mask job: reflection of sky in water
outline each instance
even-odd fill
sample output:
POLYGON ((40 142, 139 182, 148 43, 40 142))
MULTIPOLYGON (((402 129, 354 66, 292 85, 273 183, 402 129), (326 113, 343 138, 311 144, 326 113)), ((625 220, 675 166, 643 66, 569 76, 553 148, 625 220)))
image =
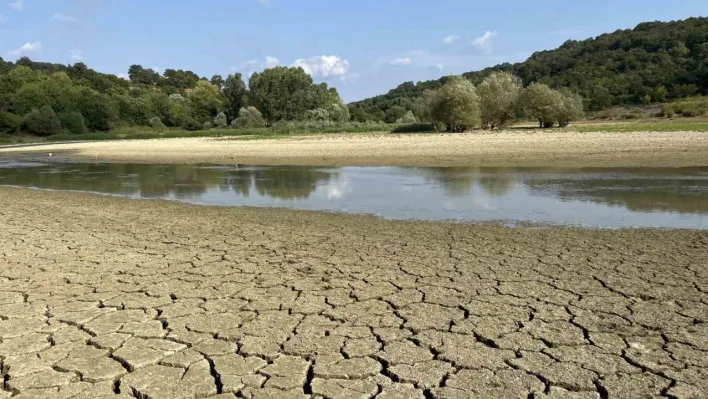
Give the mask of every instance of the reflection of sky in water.
POLYGON ((0 163, 0 184, 36 187, 40 188, 97 192, 125 195, 135 198, 165 198, 202 204, 221 205, 277 206, 311 210, 321 210, 372 214, 388 218, 485 221, 521 221, 603 227, 665 227, 708 228, 708 169, 626 169, 590 170, 442 168, 347 167, 339 168, 275 167, 212 167, 181 165, 41 165, 17 164, 10 166, 0 163))

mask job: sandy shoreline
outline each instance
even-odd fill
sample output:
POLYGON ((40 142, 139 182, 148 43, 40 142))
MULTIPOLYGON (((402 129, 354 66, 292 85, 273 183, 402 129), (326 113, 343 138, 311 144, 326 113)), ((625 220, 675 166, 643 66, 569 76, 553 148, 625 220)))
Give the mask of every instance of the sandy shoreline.
POLYGON ((370 217, 272 209, 204 207, 159 200, 143 201, 74 193, 0 188, 0 343, 4 381, 0 396, 101 398, 118 397, 220 398, 305 397, 455 398, 658 397, 697 398, 708 391, 708 273, 708 231, 652 230, 510 229, 502 226, 383 220, 370 217))
POLYGON ((699 132, 625 133, 599 133, 549 132, 536 131, 532 132, 505 132, 444 135, 323 135, 261 140, 242 140, 227 138, 201 138, 71 143, 0 149, 0 159, 22 154, 44 158, 49 152, 70 159, 86 161, 145 163, 201 163, 262 165, 373 166, 473 166, 506 167, 683 167, 708 165, 708 134, 699 132))

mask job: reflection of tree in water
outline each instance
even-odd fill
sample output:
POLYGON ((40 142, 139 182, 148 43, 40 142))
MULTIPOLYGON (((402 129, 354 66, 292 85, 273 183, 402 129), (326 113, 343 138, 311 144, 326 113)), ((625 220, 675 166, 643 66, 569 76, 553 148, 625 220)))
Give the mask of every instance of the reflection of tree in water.
POLYGON ((515 180, 511 173, 504 169, 496 169, 492 172, 486 170, 484 175, 479 178, 478 182, 481 188, 490 196, 499 197, 506 195, 515 185, 515 180))
POLYGON ((440 185, 448 196, 455 197, 469 195, 474 187, 475 182, 478 182, 481 188, 490 196, 504 196, 514 185, 514 179, 511 173, 505 169, 493 168, 461 167, 449 167, 445 168, 420 168, 426 178, 435 182, 440 185))
POLYGON ((59 190, 89 191, 149 197, 164 197, 169 195, 178 198, 190 198, 215 188, 225 191, 231 190, 243 196, 248 196, 253 185, 260 194, 282 199, 308 198, 319 184, 328 182, 337 175, 325 169, 316 169, 304 167, 290 168, 240 169, 186 165, 139 165, 117 164, 74 164, 0 170, 0 184, 26 186, 59 190))
POLYGON ((294 167, 290 168, 271 168, 256 170, 253 173, 256 188, 261 195, 281 199, 306 199, 315 191, 318 185, 329 182, 336 175, 329 171, 321 169, 320 170, 306 167, 294 167))
POLYGON ((419 168, 415 170, 421 171, 426 180, 431 180, 441 186, 447 195, 455 197, 468 195, 471 191, 475 183, 477 168, 463 167, 453 167, 443 168, 432 167, 428 168, 419 168))
POLYGON ((551 193, 564 201, 579 200, 615 206, 621 206, 633 211, 666 211, 684 213, 708 213, 708 181, 704 178, 674 178, 665 174, 652 177, 642 173, 634 177, 623 176, 616 179, 608 178, 568 178, 530 179, 526 183, 532 192, 547 194, 551 193))

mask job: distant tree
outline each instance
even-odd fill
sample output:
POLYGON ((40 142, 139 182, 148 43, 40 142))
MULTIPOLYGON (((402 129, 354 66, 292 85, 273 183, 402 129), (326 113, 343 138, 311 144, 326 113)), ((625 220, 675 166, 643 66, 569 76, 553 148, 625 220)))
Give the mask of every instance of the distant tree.
POLYGON ((262 111, 263 116, 268 124, 283 120, 293 120, 302 119, 307 111, 318 108, 325 108, 329 105, 341 101, 335 89, 328 88, 326 84, 314 84, 311 76, 299 67, 276 67, 267 69, 260 73, 255 73, 249 78, 250 101, 255 107, 262 111))
POLYGON ((47 136, 60 133, 62 128, 61 122, 53 109, 49 106, 44 106, 39 109, 34 109, 27 114, 23 119, 23 127, 26 131, 42 136, 47 136))
POLYGON ((84 117, 80 113, 76 112, 67 112, 58 115, 62 127, 72 134, 83 134, 89 132, 86 126, 84 117))
POLYGON ((224 128, 228 126, 228 123, 227 118, 224 112, 220 112, 214 119, 213 121, 213 125, 217 128, 224 128))
POLYGON ((414 123, 418 122, 417 118, 415 116, 412 111, 407 111, 405 115, 394 122, 399 123, 405 123, 409 124, 410 123, 414 123))
POLYGON ((7 133, 12 134, 17 132, 20 128, 22 124, 22 117, 16 115, 5 111, 0 111, 0 133, 7 133))
POLYGON ((584 117, 583 98, 565 88, 557 91, 558 98, 556 108, 556 114, 555 118, 560 127, 566 127, 570 122, 578 120, 584 117))
POLYGON ((178 94, 170 94, 168 98, 169 98, 170 101, 178 103, 184 103, 186 100, 182 95, 178 94))
POLYGON ((522 106, 526 115, 539 121, 539 127, 551 127, 555 124, 559 98, 558 94, 546 84, 534 83, 525 89, 522 95, 522 106))
POLYGON ((224 79, 221 75, 215 74, 215 76, 214 74, 210 80, 210 83, 215 86, 220 90, 222 89, 224 83, 224 79))
POLYGON ((480 124, 480 120, 479 99, 474 85, 467 79, 460 77, 452 77, 429 99, 430 115, 434 122, 444 124, 447 130, 453 132, 461 132, 480 124))
POLYGON ((349 122, 350 118, 350 114, 349 109, 344 103, 338 102, 339 103, 334 103, 330 105, 327 109, 329 116, 330 120, 336 123, 344 123, 349 122))
POLYGON ((232 122, 232 127, 239 128, 256 128, 265 127, 266 123, 261 113, 254 106, 250 106, 246 108, 242 108, 239 112, 239 116, 232 122))
POLYGON ((386 115, 385 120, 386 123, 393 123, 397 120, 401 118, 406 114, 407 110, 403 107, 399 105, 394 105, 386 111, 386 115))
POLYGON ((160 117, 155 116, 150 119, 148 123, 151 128, 161 131, 165 129, 166 127, 160 118, 160 117))
POLYGON ((134 83, 140 84, 153 85, 157 83, 160 79, 160 75, 152 69, 146 69, 139 65, 131 65, 128 72, 130 80, 134 83))
POLYGON ((188 97, 188 101, 190 108, 192 117, 198 122, 202 124, 205 122, 210 121, 218 114, 222 101, 222 97, 217 87, 207 81, 201 80, 198 81, 194 90, 189 93, 188 97))
POLYGON ((507 72, 494 72, 485 78, 479 86, 478 91, 480 102, 480 108, 483 128, 488 129, 503 128, 516 118, 519 98, 522 88, 522 84, 521 79, 507 72))
POLYGON ((173 87, 179 89, 183 89, 194 88, 196 84, 200 79, 198 75, 191 71, 178 70, 172 69, 166 69, 163 74, 164 78, 164 85, 167 87, 173 87))
POLYGON ((354 106, 349 106, 350 113, 352 122, 353 121, 364 123, 370 120, 370 117, 364 109, 360 107, 354 106))
POLYGON ((229 120, 233 120, 238 117, 240 109, 245 105, 246 85, 242 78, 242 73, 237 73, 235 74, 231 74, 223 81, 222 90, 225 100, 225 105, 224 110, 229 120))

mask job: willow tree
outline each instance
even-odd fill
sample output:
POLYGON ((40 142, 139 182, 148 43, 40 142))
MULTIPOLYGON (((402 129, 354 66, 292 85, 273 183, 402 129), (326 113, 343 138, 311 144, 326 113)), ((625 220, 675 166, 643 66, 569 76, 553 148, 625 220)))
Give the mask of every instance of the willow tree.
POLYGON ((504 128, 511 122, 516 119, 519 99, 522 89, 522 83, 520 78, 509 73, 503 72, 495 72, 485 78, 478 88, 478 92, 480 100, 480 109, 481 113, 482 127, 486 129, 504 128))
POLYGON ((445 85, 433 93, 427 94, 425 100, 429 109, 429 117, 433 123, 443 123, 446 127, 447 131, 454 132, 461 132, 480 124, 480 119, 479 98, 475 86, 468 80, 458 76, 454 76, 449 78, 445 85))

